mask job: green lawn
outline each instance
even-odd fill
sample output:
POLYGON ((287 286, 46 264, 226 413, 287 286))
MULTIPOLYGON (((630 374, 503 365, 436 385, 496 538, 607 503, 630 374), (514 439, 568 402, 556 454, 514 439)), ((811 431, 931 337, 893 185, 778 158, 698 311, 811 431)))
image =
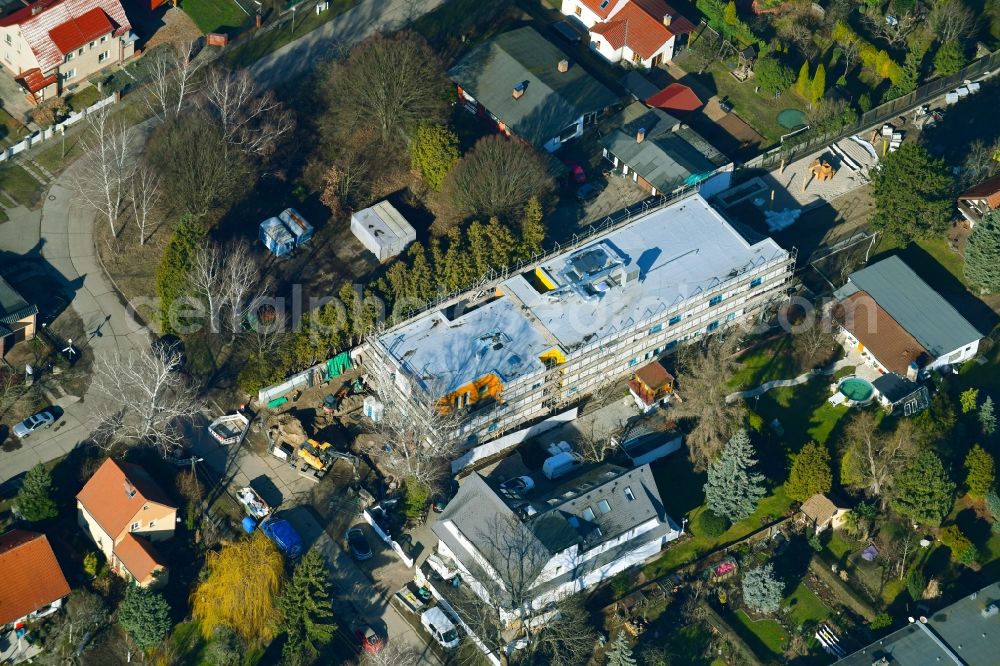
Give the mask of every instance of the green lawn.
POLYGON ((318 16, 314 11, 302 12, 295 17, 294 28, 290 23, 270 31, 249 38, 222 57, 227 63, 237 66, 248 66, 268 54, 324 24, 334 17, 355 6, 359 0, 331 0, 329 9, 318 16))
POLYGON ((748 400, 748 406, 760 415, 767 425, 777 418, 785 432, 781 439, 782 447, 789 453, 797 452, 805 444, 811 441, 826 443, 831 437, 849 411, 848 407, 831 405, 827 400, 830 395, 829 387, 833 380, 829 377, 822 376, 795 387, 779 387, 756 398, 748 400))
POLYGON ((66 102, 70 109, 73 111, 81 112, 91 106, 102 98, 102 94, 95 86, 91 85, 67 97, 66 102))
POLYGON ((181 6, 203 33, 223 33, 234 34, 251 21, 251 17, 233 0, 182 0, 181 6))
POLYGON ((765 138, 768 144, 774 144, 780 141, 780 137, 790 131, 777 123, 777 115, 783 110, 790 108, 805 110, 805 105, 801 99, 791 91, 787 91, 778 99, 755 92, 755 84, 753 79, 741 83, 730 74, 729 63, 717 60, 710 64, 700 77, 696 76, 697 69, 685 67, 685 58, 683 54, 675 61, 693 76, 703 80, 708 88, 714 90, 720 98, 727 98, 733 104, 735 112, 765 138))
POLYGON ((800 582, 782 604, 789 609, 789 619, 795 627, 810 621, 818 622, 828 618, 831 611, 815 593, 808 587, 804 583, 800 582))
POLYGON ((761 658, 767 661, 770 656, 780 656, 785 650, 788 640, 788 633, 777 621, 768 618, 753 620, 741 609, 729 616, 733 628, 761 658))
POLYGON ((8 164, 0 168, 0 189, 5 192, 19 204, 31 208, 39 201, 43 191, 43 185, 39 182, 20 166, 13 164, 8 164))
POLYGON ((741 365, 728 384, 735 389, 750 389, 771 380, 791 378, 799 374, 797 365, 791 354, 793 338, 789 335, 784 335, 746 352, 737 359, 741 365))

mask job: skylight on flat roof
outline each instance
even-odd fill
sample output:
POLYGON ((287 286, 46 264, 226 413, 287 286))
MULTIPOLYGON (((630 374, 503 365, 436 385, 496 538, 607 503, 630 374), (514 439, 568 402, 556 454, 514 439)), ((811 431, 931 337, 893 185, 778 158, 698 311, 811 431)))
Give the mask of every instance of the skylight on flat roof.
POLYGON ((608 514, 611 510, 610 504, 608 500, 602 498, 597 504, 598 507, 602 514, 608 514))

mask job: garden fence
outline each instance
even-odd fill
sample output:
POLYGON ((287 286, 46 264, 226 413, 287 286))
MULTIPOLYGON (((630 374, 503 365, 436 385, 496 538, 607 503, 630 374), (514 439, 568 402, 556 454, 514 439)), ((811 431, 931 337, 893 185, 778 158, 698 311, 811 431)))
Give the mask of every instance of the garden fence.
POLYGON ((72 112, 66 119, 61 122, 30 135, 18 143, 5 149, 0 152, 0 162, 4 162, 18 154, 51 138, 64 135, 67 128, 83 120, 91 113, 120 101, 121 95, 116 93, 98 101, 81 112, 72 112))
POLYGON ((876 126, 905 113, 922 104, 962 85, 965 81, 983 78, 1000 65, 1000 51, 996 51, 976 61, 955 74, 937 79, 926 84, 908 94, 885 103, 866 112, 852 125, 830 132, 810 136, 804 140, 782 145, 752 159, 744 164, 743 168, 757 168, 770 169, 779 165, 783 160, 791 161, 839 140, 876 126))

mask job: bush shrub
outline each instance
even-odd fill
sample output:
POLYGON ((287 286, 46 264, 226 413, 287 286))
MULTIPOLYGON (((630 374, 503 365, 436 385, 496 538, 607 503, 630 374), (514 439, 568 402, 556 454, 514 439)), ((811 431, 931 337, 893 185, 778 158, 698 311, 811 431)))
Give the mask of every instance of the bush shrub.
POLYGON ((729 525, 728 521, 725 517, 719 516, 707 509, 698 516, 698 531, 700 535, 711 538, 718 538, 728 529, 729 525))

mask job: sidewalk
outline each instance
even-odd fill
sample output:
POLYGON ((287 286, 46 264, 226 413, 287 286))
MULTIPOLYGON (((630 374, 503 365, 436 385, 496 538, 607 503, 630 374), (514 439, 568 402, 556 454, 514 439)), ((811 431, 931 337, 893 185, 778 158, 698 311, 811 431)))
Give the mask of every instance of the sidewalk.
POLYGON ((341 47, 348 47, 381 30, 395 30, 443 4, 444 0, 362 0, 358 5, 303 36, 257 61, 250 69, 254 76, 264 85, 272 87, 305 73, 320 61, 329 59, 341 47))
MULTIPOLYGON (((40 211, 30 211, 21 207, 9 210, 10 220, 0 226, 0 247, 23 254, 41 242, 41 254, 47 264, 67 281, 81 284, 73 296, 71 306, 81 318, 87 331, 93 331, 103 323, 100 336, 93 336, 86 340, 73 340, 76 346, 91 346, 97 364, 108 357, 148 345, 150 332, 131 317, 112 289, 97 259, 93 238, 94 213, 77 202, 71 186, 73 174, 85 165, 78 161, 53 182, 40 211)), ((22 448, 12 452, 0 452, 0 481, 28 470, 36 464, 64 455, 91 434, 99 399, 90 388, 84 397, 67 396, 56 402, 65 410, 63 426, 37 433, 27 440, 22 448)))

